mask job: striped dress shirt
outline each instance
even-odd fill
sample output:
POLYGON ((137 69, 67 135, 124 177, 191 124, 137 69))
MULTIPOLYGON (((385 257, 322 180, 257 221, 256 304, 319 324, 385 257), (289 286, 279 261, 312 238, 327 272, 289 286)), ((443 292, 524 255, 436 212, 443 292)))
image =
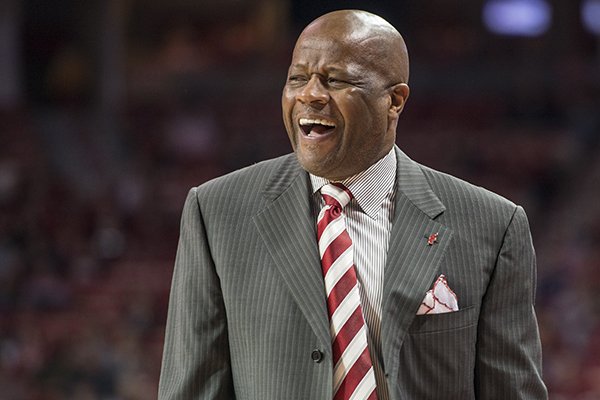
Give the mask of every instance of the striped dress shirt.
MULTIPOLYGON (((388 389, 382 366, 381 330, 382 300, 384 281, 384 273, 394 210, 395 183, 396 177, 396 158, 393 148, 388 154, 367 169, 341 182, 353 193, 353 199, 344 209, 347 230, 353 243, 353 250, 362 309, 368 330, 369 347, 376 377, 378 400, 389 400, 388 389)), ((319 212, 324 205, 324 201, 319 191, 330 180, 310 174, 313 192, 312 207, 315 223, 319 212)))

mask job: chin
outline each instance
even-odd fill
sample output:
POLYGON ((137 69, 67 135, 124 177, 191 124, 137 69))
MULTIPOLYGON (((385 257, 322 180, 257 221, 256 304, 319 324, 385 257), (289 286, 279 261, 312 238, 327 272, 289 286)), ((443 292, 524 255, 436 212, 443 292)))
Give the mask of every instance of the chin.
POLYGON ((303 169, 313 175, 321 177, 326 177, 327 173, 327 169, 321 168, 320 166, 310 162, 306 162, 306 161, 299 158, 299 161, 303 169))

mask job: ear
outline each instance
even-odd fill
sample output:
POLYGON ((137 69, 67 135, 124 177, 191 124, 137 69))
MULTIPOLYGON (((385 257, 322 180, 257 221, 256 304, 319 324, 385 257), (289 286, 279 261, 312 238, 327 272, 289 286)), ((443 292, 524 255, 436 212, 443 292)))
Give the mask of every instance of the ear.
POLYGON ((390 92, 391 102, 389 112, 391 114, 393 114, 389 116, 398 116, 402 111, 407 100, 409 96, 410 90, 408 85, 404 83, 398 83, 390 88, 390 92))

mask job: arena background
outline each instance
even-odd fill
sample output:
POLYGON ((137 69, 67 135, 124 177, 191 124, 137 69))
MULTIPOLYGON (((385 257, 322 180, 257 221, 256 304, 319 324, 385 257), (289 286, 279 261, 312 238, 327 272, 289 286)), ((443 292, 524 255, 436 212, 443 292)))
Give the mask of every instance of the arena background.
POLYGON ((411 96, 399 124, 397 144, 412 158, 495 191, 523 205, 528 212, 538 256, 537 308, 544 350, 544 375, 553 399, 584 400, 600 398, 600 151, 600 3, 596 0, 356 1, 146 0, 3 0, 0 6, 0 398, 13 400, 96 399, 151 399, 156 397, 169 287, 183 201, 189 188, 228 171, 291 151, 281 120, 280 95, 293 43, 302 26, 325 11, 351 6, 379 13, 399 28, 407 41, 411 57, 411 96))

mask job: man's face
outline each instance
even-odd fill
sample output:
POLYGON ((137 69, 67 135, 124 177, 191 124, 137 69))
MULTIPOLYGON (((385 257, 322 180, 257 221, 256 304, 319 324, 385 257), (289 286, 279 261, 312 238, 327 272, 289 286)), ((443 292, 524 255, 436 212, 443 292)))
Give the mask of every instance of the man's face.
POLYGON ((390 114, 391 99, 389 87, 391 82, 387 82, 380 68, 384 64, 374 49, 369 49, 367 44, 332 36, 309 34, 305 33, 297 40, 282 97, 282 106, 284 123, 293 148, 303 168, 312 174, 334 180, 342 180, 367 168, 388 153, 394 143, 397 118, 390 114))

